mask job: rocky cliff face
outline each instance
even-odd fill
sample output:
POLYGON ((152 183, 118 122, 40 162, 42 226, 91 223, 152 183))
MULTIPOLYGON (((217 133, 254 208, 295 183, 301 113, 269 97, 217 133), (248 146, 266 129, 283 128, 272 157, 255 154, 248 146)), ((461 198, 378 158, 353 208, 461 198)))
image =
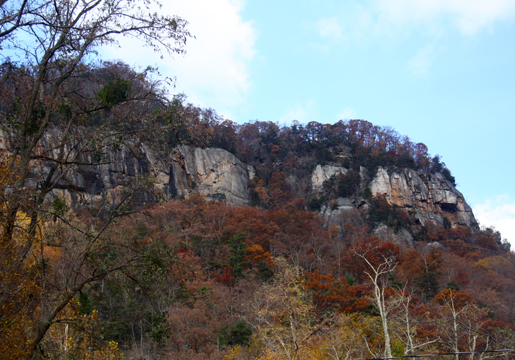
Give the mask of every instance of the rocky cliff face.
MULTIPOLYGON (((440 173, 434 174, 422 171, 415 171, 411 169, 395 170, 395 171, 380 167, 368 186, 373 196, 384 196, 389 204, 398 206, 400 210, 405 211, 420 225, 424 225, 429 220, 439 225, 443 225, 445 217, 452 226, 461 225, 475 227, 477 223, 470 207, 466 202, 463 195, 440 173)), ((338 215, 349 210, 358 210, 368 205, 364 198, 357 197, 351 198, 340 198, 331 206, 323 206, 320 213, 331 222, 335 222, 338 215)), ((321 190, 323 182, 332 176, 346 173, 345 168, 330 166, 317 166, 312 175, 312 185, 313 191, 317 192, 321 190)), ((361 172, 362 179, 367 176, 363 168, 361 172)))
POLYGON ((390 204, 394 204, 413 216, 422 226, 428 219, 438 224, 443 224, 445 216, 452 225, 476 226, 476 222, 471 209, 460 192, 440 173, 433 174, 409 169, 398 171, 389 171, 381 166, 369 186, 374 196, 383 195, 390 204))
MULTIPOLYGON (((233 205, 249 205, 250 199, 247 182, 255 176, 255 170, 250 166, 244 164, 228 151, 212 148, 203 149, 179 146, 170 153, 164 154, 155 151, 143 143, 134 141, 118 150, 106 149, 102 165, 77 167, 70 169, 66 175, 58 181, 52 195, 67 199, 67 203, 78 203, 84 200, 96 202, 106 201, 111 204, 120 201, 127 188, 145 178, 151 180, 154 191, 142 192, 137 200, 141 203, 150 203, 160 199, 158 193, 164 198, 185 198, 197 194, 212 200, 225 201, 233 205)), ((362 167, 360 172, 362 183, 366 183, 374 196, 384 196, 387 201, 405 211, 419 224, 423 225, 429 220, 442 225, 445 218, 453 225, 477 226, 471 209, 460 192, 440 173, 434 174, 409 169, 391 170, 380 167, 374 175, 370 174, 362 167)), ((332 202, 330 206, 322 206, 320 213, 331 222, 341 213, 351 210, 359 210, 368 207, 367 201, 359 196, 348 198, 339 198, 332 202)), ((336 175, 347 174, 348 170, 344 167, 327 165, 317 165, 311 175, 311 186, 314 193, 322 191, 324 181, 336 175)), ((49 168, 48 163, 40 161, 33 163, 32 177, 28 181, 28 186, 35 186, 42 181, 49 168)), ((52 143, 52 135, 48 135, 42 142, 42 148, 52 143)))
MULTIPOLYGON (((204 149, 179 146, 170 154, 161 154, 151 149, 145 144, 134 141, 116 151, 110 148, 105 151, 102 165, 74 167, 67 172, 65 177, 59 180, 54 190, 50 193, 49 197, 58 196, 65 199, 70 205, 82 202, 91 202, 96 203, 105 202, 113 204, 118 203, 123 197, 127 189, 137 184, 150 180, 154 191, 139 192, 137 200, 140 204, 154 202, 160 198, 188 197, 197 194, 212 200, 225 201, 233 205, 245 205, 249 204, 248 180, 255 175, 254 169, 244 164, 229 152, 221 149, 204 149)), ((32 163, 32 174, 27 186, 35 186, 42 181, 50 168, 49 163, 42 161, 32 163)), ((52 141, 50 134, 42 143, 43 146, 52 141)))
MULTIPOLYGON (((136 201, 141 204, 154 202, 159 194, 165 195, 169 194, 170 161, 169 156, 163 155, 151 150, 146 144, 130 140, 126 145, 116 151, 111 148, 104 149, 102 160, 93 160, 91 154, 84 157, 81 162, 88 163, 102 162, 102 165, 90 165, 74 166, 70 168, 63 174, 64 169, 59 169, 53 179, 56 183, 54 189, 48 196, 49 198, 56 196, 65 199, 68 204, 91 203, 118 204, 128 190, 151 180, 150 191, 138 192, 136 201)), ((28 181, 27 186, 35 186, 43 180, 49 172, 51 163, 44 161, 37 161, 32 163, 31 176, 28 181)), ((46 148, 46 144, 52 141, 51 133, 42 140, 41 148, 46 148)), ((54 159, 59 154, 53 154, 54 159)))
POLYGON ((172 170, 170 173, 173 177, 170 181, 170 194, 173 196, 188 197, 193 194, 198 194, 212 200, 225 201, 233 205, 247 205, 250 200, 247 184, 249 179, 255 176, 255 172, 253 168, 244 164, 232 154, 222 149, 209 149, 193 148, 185 146, 179 146, 172 153, 172 170))

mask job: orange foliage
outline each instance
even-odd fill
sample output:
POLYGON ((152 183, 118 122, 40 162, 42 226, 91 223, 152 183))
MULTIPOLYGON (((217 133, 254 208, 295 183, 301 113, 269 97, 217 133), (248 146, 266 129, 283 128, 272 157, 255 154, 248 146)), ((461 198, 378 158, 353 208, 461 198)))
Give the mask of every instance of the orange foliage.
POLYGON ((200 258, 195 255, 192 250, 187 249, 183 248, 179 248, 176 252, 177 259, 169 270, 171 274, 183 284, 190 281, 204 277, 204 273, 201 267, 200 258))
POLYGON ((459 292, 454 289, 450 289, 446 288, 440 293, 435 297, 435 301, 443 305, 446 305, 452 307, 452 309, 458 311, 470 304, 473 303, 471 295, 463 291, 459 291, 459 292))
POLYGON ((0 300, 0 336, 2 340, 0 343, 0 354, 8 355, 12 359, 24 358, 28 350, 27 345, 32 336, 32 329, 35 325, 35 321, 37 318, 37 302, 40 296, 41 289, 37 277, 39 270, 32 261, 17 264, 17 255, 15 251, 20 249, 18 247, 3 241, 0 244, 0 277, 0 292, 2 296, 0 300))
POLYGON ((302 287, 311 294, 313 304, 319 313, 321 313, 330 308, 332 308, 339 312, 353 313, 364 310, 370 303, 366 298, 368 292, 365 286, 350 286, 345 279, 341 280, 336 280, 330 275, 321 275, 318 270, 313 273, 308 273, 304 274, 305 282, 302 287))
POLYGON ((468 240, 471 235, 471 229, 468 227, 463 226, 459 226, 455 228, 446 229, 444 228, 439 228, 437 231, 438 239, 439 241, 452 240, 464 240, 462 241, 468 240))
POLYGON ((258 244, 255 244, 246 248, 246 256, 244 261, 249 262, 250 265, 257 267, 259 263, 264 262, 270 267, 275 266, 274 262, 270 253, 266 251, 258 244))
POLYGON ((443 262, 442 251, 435 247, 428 249, 422 249, 418 251, 412 248, 403 249, 401 256, 402 260, 397 269, 398 273, 402 279, 406 280, 410 283, 418 276, 424 273, 432 272, 439 276, 443 262))
POLYGON ((329 230, 330 235, 331 239, 332 239, 336 238, 338 233, 340 232, 340 228, 337 225, 333 224, 329 230))
POLYGON ((267 217, 267 211, 263 209, 252 207, 237 207, 235 212, 231 218, 227 222, 225 229, 232 233, 236 233, 239 229, 246 235, 249 242, 252 243, 258 244, 265 249, 269 249, 270 243, 270 239, 274 237, 281 229, 267 217))

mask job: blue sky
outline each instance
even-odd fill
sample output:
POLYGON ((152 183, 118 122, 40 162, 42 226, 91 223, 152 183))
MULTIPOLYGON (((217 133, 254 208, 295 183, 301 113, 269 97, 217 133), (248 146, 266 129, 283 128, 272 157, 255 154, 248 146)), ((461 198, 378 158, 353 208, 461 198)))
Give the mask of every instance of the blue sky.
POLYGON ((511 0, 402 0, 318 1, 310 0, 284 1, 189 0, 166 2, 161 11, 181 16, 190 22, 190 30, 197 37, 188 42, 186 55, 160 60, 158 55, 130 40, 122 40, 120 48, 102 50, 103 57, 123 60, 132 65, 158 65, 164 76, 177 77, 177 87, 171 92, 183 92, 197 105, 214 108, 220 114, 240 124, 250 120, 271 121, 289 125, 290 121, 332 123, 342 119, 364 119, 378 125, 390 126, 415 141, 426 143, 431 154, 440 154, 457 179, 458 186, 482 225, 494 226, 507 238, 515 244, 515 189, 510 179, 515 178, 513 134, 515 129, 515 2, 511 0))

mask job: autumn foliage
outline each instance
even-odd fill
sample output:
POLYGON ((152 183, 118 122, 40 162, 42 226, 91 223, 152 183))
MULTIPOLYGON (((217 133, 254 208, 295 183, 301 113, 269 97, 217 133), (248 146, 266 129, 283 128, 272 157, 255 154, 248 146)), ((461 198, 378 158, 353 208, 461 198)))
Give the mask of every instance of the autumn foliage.
MULTIPOLYGON (((122 63, 105 63, 97 65, 80 65, 81 77, 66 82, 67 102, 53 103, 56 129, 70 116, 81 123, 89 121, 91 127, 71 128, 75 135, 110 125, 111 134, 123 133, 139 134, 130 141, 151 141, 156 150, 167 154, 177 144, 227 149, 257 171, 248 183, 250 206, 234 206, 193 195, 186 199, 169 199, 156 189, 149 203, 135 200, 151 191, 137 183, 119 203, 102 203, 97 207, 88 202, 71 210, 69 198, 62 199, 50 191, 70 182, 39 181, 37 189, 25 185, 29 166, 36 160, 48 165, 39 153, 20 165, 20 158, 4 152, 0 159, 0 269, 0 355, 8 359, 135 359, 342 359, 418 355, 426 353, 495 350, 515 346, 515 256, 494 230, 452 225, 444 212, 442 226, 429 221, 423 224, 382 197, 371 195, 367 180, 381 165, 440 173, 452 184, 455 180, 438 156, 431 157, 425 144, 416 144, 389 128, 382 128, 362 120, 341 121, 331 125, 314 122, 281 127, 274 123, 257 121, 241 125, 219 117, 213 110, 194 107, 181 94, 166 102, 147 72, 138 73, 122 63), (319 193, 313 192, 310 178, 314 167, 321 164, 336 164, 348 170, 325 181, 319 193), (340 211, 329 220, 315 212, 337 210, 342 196, 359 203, 359 210, 340 211), (415 241, 398 241, 400 233, 409 233, 415 241)), ((4 63, 0 76, 0 109, 7 120, 21 115, 24 104, 11 92, 3 91, 17 85, 21 97, 30 95, 30 69, 4 63)), ((115 135, 80 149, 70 145, 73 161, 53 167, 54 174, 66 174, 73 166, 81 167, 85 160, 103 161, 102 148, 124 145, 115 135)), ((48 115, 41 104, 41 116, 48 115)))
POLYGON ((332 309, 338 312, 353 313, 364 311, 370 303, 367 299, 368 290, 365 286, 357 285, 351 287, 345 279, 340 280, 336 280, 330 275, 321 275, 318 270, 313 273, 306 273, 303 288, 307 293, 311 295, 312 302, 319 314, 323 313, 330 309, 332 309))

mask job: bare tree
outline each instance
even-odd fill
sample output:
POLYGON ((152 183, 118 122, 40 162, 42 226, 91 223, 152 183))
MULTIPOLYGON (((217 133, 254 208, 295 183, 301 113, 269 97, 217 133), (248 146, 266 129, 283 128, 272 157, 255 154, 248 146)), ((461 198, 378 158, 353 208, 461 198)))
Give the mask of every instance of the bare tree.
POLYGON ((373 299, 379 311, 382 326, 384 342, 384 356, 389 358, 392 357, 392 352, 389 325, 389 318, 392 312, 400 306, 400 302, 389 302, 388 299, 391 289, 389 286, 389 277, 393 272, 398 263, 397 257, 389 251, 384 251, 388 249, 385 245, 394 245, 388 242, 385 243, 374 241, 373 242, 362 244, 364 246, 353 246, 351 250, 353 254, 363 261, 366 265, 366 269, 364 272, 371 282, 373 289, 372 291, 373 299))
POLYGON ((38 9, 49 3, 49 1, 10 0, 0 0, 0 44, 8 37, 12 35, 17 29, 28 26, 34 23, 35 19, 34 14, 37 13, 38 9))
MULTIPOLYGON (((416 350, 423 348, 436 343, 440 340, 437 333, 431 337, 427 336, 424 338, 416 336, 419 325, 422 322, 414 316, 411 312, 415 296, 405 286, 401 289, 397 289, 395 292, 395 301, 397 301, 399 305, 399 309, 398 320, 401 325, 397 327, 400 334, 398 336, 405 344, 405 355, 411 355, 416 354, 416 350)), ((421 320, 426 323, 427 319, 424 318, 421 320)))
POLYGON ((132 195, 130 190, 119 204, 107 208, 103 223, 86 230, 74 225, 62 214, 67 204, 57 202, 58 207, 46 206, 47 195, 78 166, 101 164, 104 160, 94 155, 115 137, 121 136, 126 132, 119 125, 119 117, 110 116, 118 105, 141 99, 144 104, 153 101, 166 105, 167 99, 156 87, 157 83, 141 81, 148 75, 145 71, 130 78, 120 72, 93 87, 89 78, 98 68, 90 65, 100 46, 116 43, 121 35, 140 39, 153 50, 168 54, 181 54, 190 35, 186 27, 188 23, 180 17, 161 15, 156 12, 160 5, 157 0, 56 0, 52 1, 0 0, 0 44, 3 51, 4 61, 0 69, 0 126, 2 139, 9 153, 9 170, 14 180, 2 185, 1 194, 2 205, 0 220, 2 249, 7 249, 20 238, 16 234, 23 231, 25 242, 10 264, 13 274, 26 263, 41 260, 41 264, 45 264, 46 248, 52 247, 72 250, 61 265, 64 286, 56 287, 48 273, 40 272, 41 285, 48 286, 47 302, 28 346, 27 358, 32 358, 57 318, 78 293, 90 284, 103 279, 111 273, 122 272, 138 260, 139 255, 129 251, 115 263, 105 263, 93 255, 110 247, 98 248, 109 224, 121 214, 132 195), (58 244, 51 244, 49 239, 39 239, 36 234, 43 215, 49 215, 67 225, 71 233, 58 244), (44 168, 37 182, 30 183, 31 172, 36 165, 44 168), (95 119, 99 122, 92 132, 89 128, 95 119))
MULTIPOLYGON (((116 104, 130 100, 130 82, 114 80, 103 87, 104 92, 88 93, 74 86, 69 86, 84 69, 84 62, 90 59, 101 45, 115 44, 121 35, 138 38, 155 51, 164 51, 169 54, 184 52, 184 45, 190 35, 186 28, 187 22, 179 17, 164 16, 152 11, 161 4, 154 0, 142 1, 116 0, 58 0, 50 2, 39 2, 29 5, 19 4, 21 11, 25 11, 17 26, 9 33, 20 37, 4 36, 2 45, 11 50, 22 62, 11 66, 19 70, 14 84, 9 84, 9 72, 4 70, 2 96, 12 100, 7 93, 17 94, 21 83, 25 93, 22 100, 18 96, 5 107, 2 128, 13 144, 11 166, 17 170, 17 182, 12 194, 25 187, 30 171, 30 166, 34 159, 43 157, 47 161, 52 162, 44 180, 40 181, 33 197, 32 205, 29 210, 32 220, 29 232, 34 233, 37 220, 37 210, 52 186, 65 176, 68 169, 57 170, 64 165, 76 164, 85 161, 77 157, 78 152, 76 144, 70 143, 70 134, 76 127, 87 123, 92 113, 109 109, 116 104), (54 126, 59 126, 61 131, 53 133, 51 144, 43 144, 42 139, 54 126), (74 95, 83 100, 82 106, 71 107, 70 101, 74 95)), ((3 236, 6 240, 11 237, 21 199, 11 198, 10 209, 3 236)), ((12 3, 11 10, 17 6, 15 1, 6 1, 3 5, 5 27, 12 23, 7 15, 8 5, 12 3)), ((95 140, 100 140, 115 135, 104 126, 95 140)), ((90 140, 85 147, 91 150, 96 147, 90 140)), ((147 95, 155 90, 150 88, 147 95)))

